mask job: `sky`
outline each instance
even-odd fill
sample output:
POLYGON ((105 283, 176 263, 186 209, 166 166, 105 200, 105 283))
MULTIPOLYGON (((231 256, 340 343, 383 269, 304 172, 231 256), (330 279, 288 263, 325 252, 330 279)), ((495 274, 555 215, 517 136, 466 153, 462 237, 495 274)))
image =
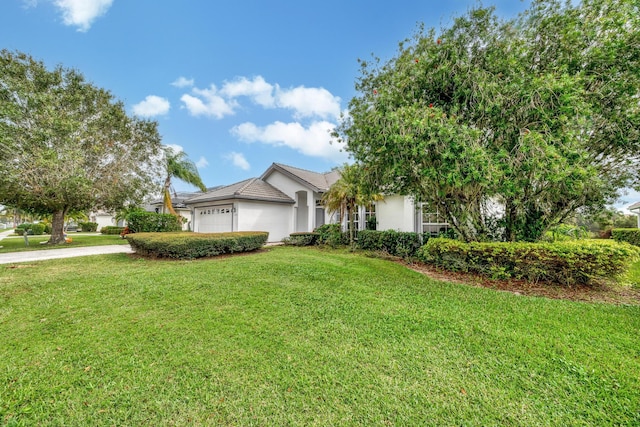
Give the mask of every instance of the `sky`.
MULTIPOLYGON (((314 1, 295 0, 239 0, 218 2, 201 0, 1 0, 0 48, 27 53, 52 68, 57 65, 80 71, 90 83, 108 90, 124 104, 129 114, 157 121, 163 144, 185 151, 197 166, 204 183, 209 187, 229 184, 260 175, 275 162, 320 172, 327 171, 348 161, 348 155, 330 135, 355 93, 354 85, 359 75, 358 59, 370 59, 374 55, 385 61, 393 57, 400 41, 412 36, 420 22, 437 29, 449 26, 455 18, 479 3, 474 0, 314 1)), ((494 5, 500 17, 514 17, 529 6, 529 0, 484 0, 484 6, 494 5)), ((191 186, 176 181, 177 191, 195 190, 191 186)))

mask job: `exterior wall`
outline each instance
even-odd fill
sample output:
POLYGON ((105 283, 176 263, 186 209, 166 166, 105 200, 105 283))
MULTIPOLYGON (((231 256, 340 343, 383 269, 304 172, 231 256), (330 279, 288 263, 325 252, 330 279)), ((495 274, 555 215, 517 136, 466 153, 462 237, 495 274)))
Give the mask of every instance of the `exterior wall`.
POLYGON ((316 213, 315 200, 321 199, 321 194, 314 192, 307 187, 277 171, 274 171, 264 180, 284 193, 292 199, 296 201, 294 212, 294 226, 296 231, 313 231, 316 227, 316 213), (296 194, 300 192, 306 193, 306 200, 304 205, 299 205, 297 200, 301 199, 296 194), (298 218, 298 209, 305 218, 298 218))
POLYGON ((416 210, 413 201, 410 197, 393 195, 394 196, 386 196, 384 200, 376 203, 376 208, 377 230, 391 230, 411 232, 415 232, 416 210))
POLYGON ((265 231, 269 232, 268 242, 277 242, 288 236, 293 232, 293 210, 292 205, 288 204, 257 202, 258 201, 239 201, 237 210, 238 212, 237 231, 265 231))
POLYGON ((94 222, 98 224, 97 231, 99 232, 103 227, 110 226, 115 226, 116 224, 115 218, 113 215, 103 214, 90 213, 89 217, 91 222, 94 222))

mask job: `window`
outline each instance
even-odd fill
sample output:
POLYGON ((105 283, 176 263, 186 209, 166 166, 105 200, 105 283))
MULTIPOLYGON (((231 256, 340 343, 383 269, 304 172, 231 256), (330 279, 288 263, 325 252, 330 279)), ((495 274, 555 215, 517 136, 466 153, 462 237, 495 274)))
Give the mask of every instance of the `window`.
POLYGON ((365 207, 365 228, 368 230, 376 230, 377 226, 376 213, 376 208, 375 204, 371 204, 365 207))
POLYGON ((449 229, 449 224, 441 213, 434 207, 427 203, 421 203, 422 219, 422 232, 428 234, 432 237, 436 237, 448 231, 449 229))
MULTIPOLYGON (((353 217, 353 222, 354 230, 359 230, 359 219, 360 217, 359 212, 357 207, 353 213, 352 211, 353 217)), ((349 231, 351 223, 349 214, 345 214, 346 222, 346 230, 349 231)))

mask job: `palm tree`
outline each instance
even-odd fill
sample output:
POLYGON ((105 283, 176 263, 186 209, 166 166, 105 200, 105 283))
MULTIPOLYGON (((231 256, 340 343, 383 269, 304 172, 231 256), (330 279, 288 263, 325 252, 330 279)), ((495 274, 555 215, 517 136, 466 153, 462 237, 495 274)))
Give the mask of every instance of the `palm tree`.
POLYGON ((176 152, 172 147, 165 147, 166 175, 163 190, 163 194, 164 208, 170 213, 174 215, 178 215, 173 208, 171 196, 171 181, 173 177, 195 186, 202 191, 206 191, 206 187, 201 179, 196 166, 188 157, 184 151, 176 152))
POLYGON ((341 219, 347 214, 349 221, 349 231, 350 243, 353 248, 354 242, 354 214, 359 206, 366 205, 378 200, 382 200, 382 195, 374 193, 364 184, 365 182, 362 169, 356 164, 351 165, 345 164, 340 169, 341 176, 329 189, 322 197, 322 203, 330 213, 338 212, 341 219))

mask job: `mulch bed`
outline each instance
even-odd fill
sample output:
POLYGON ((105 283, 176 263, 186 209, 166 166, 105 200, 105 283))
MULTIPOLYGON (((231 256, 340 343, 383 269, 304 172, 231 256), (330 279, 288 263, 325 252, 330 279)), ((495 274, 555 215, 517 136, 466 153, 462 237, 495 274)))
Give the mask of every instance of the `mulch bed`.
POLYGON ((452 272, 421 263, 412 263, 408 264, 402 260, 396 260, 396 262, 436 280, 479 287, 488 288, 520 295, 544 297, 555 299, 616 304, 640 305, 640 289, 627 286, 612 284, 578 285, 568 286, 550 283, 536 283, 519 280, 492 280, 477 274, 452 272))

